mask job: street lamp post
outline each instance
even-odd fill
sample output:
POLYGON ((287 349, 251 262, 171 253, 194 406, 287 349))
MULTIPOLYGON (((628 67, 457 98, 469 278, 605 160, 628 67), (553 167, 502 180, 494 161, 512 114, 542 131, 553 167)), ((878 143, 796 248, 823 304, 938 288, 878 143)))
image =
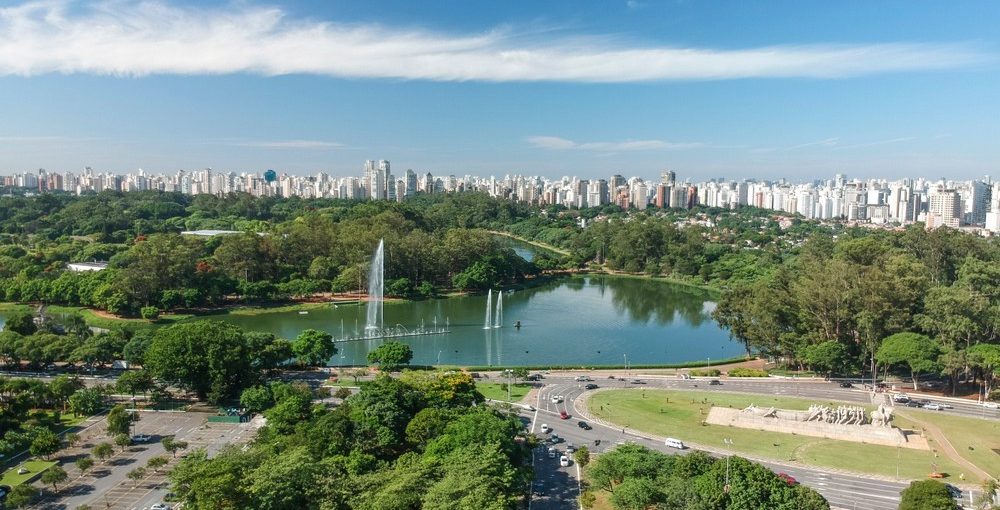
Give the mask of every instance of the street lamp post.
POLYGON ((442 351, 443 350, 439 350, 438 354, 437 355, 437 365, 440 366, 440 359, 442 351))
POLYGON ((627 354, 628 353, 623 353, 624 360, 625 366, 625 372, 626 378, 629 377, 627 354))

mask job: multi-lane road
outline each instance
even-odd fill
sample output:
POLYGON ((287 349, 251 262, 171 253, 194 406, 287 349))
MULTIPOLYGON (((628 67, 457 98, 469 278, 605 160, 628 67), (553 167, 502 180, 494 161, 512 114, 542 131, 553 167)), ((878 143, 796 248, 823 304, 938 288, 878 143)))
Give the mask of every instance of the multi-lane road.
MULTIPOLYGON (((530 421, 530 431, 541 437, 549 437, 541 431, 543 423, 565 441, 555 445, 562 455, 568 443, 577 446, 586 445, 592 452, 599 453, 625 442, 633 442, 668 454, 681 454, 685 452, 664 445, 663 440, 637 431, 620 429, 591 418, 582 402, 585 382, 574 380, 574 374, 546 376, 531 403, 536 411, 522 410, 530 421), (592 428, 588 430, 578 427, 578 421, 586 421, 592 428), (553 403, 552 395, 562 396, 562 402, 553 403), (572 417, 563 421, 559 412, 565 412, 572 417)), ((898 507, 901 492, 909 483, 773 462, 762 462, 774 471, 786 473, 822 494, 834 508, 853 510, 892 510, 898 507)), ((782 395, 842 402, 871 403, 871 394, 863 390, 839 387, 836 383, 781 380, 724 380, 721 385, 709 385, 707 380, 642 376, 643 385, 630 384, 632 378, 625 380, 596 378, 593 382, 601 387, 642 388, 739 392, 767 395, 782 395)), ((546 448, 537 449, 534 458, 536 477, 533 487, 532 508, 542 510, 575 508, 579 489, 579 471, 574 463, 567 467, 560 467, 558 459, 547 458, 546 448)), ((927 400, 945 402, 953 407, 942 411, 968 416, 1000 418, 997 410, 984 408, 974 403, 964 405, 951 399, 927 397, 927 400)), ((960 501, 969 506, 971 494, 965 490, 960 501)), ((711 454, 725 455, 722 446, 711 454)))

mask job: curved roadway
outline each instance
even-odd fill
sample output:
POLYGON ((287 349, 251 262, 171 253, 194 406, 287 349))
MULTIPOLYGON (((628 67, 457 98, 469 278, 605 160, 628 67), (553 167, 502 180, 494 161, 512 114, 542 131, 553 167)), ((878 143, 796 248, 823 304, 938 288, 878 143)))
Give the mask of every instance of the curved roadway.
MULTIPOLYGON (((530 415, 530 431, 543 438, 549 436, 541 431, 541 425, 546 424, 565 441, 553 446, 562 454, 569 443, 578 446, 585 445, 593 452, 603 452, 623 442, 632 442, 669 454, 684 453, 665 446, 662 439, 637 431, 623 429, 590 416, 582 402, 585 382, 576 381, 573 374, 553 374, 545 377, 531 404, 537 409, 530 415), (584 430, 577 425, 581 419, 592 426, 592 430, 584 430), (551 403, 551 395, 562 395, 564 400, 560 403, 551 403), (560 419, 559 412, 566 411, 572 418, 566 420, 560 419)), ((833 508, 853 510, 895 510, 898 506, 901 492, 910 481, 895 481, 882 478, 762 460, 754 459, 775 471, 789 474, 801 483, 815 489, 827 499, 833 508)), ((671 376, 643 376, 644 385, 631 384, 632 377, 624 381, 594 378, 592 382, 602 388, 660 388, 665 389, 739 392, 768 395, 777 395, 870 404, 870 393, 860 389, 844 388, 833 382, 807 382, 782 379, 723 379, 721 385, 709 385, 707 379, 680 379, 671 376)), ((543 448, 535 453, 536 479, 534 484, 531 508, 537 510, 575 508, 579 487, 579 472, 573 464, 568 467, 559 466, 558 458, 550 459, 543 448)), ((950 403, 954 408, 941 411, 976 417, 1000 418, 1000 412, 971 403, 964 405, 951 399, 935 399, 927 399, 950 403)), ((728 453, 721 446, 717 449, 706 448, 712 455, 723 456, 728 453)), ((964 490, 960 502, 968 504, 971 494, 964 490)))

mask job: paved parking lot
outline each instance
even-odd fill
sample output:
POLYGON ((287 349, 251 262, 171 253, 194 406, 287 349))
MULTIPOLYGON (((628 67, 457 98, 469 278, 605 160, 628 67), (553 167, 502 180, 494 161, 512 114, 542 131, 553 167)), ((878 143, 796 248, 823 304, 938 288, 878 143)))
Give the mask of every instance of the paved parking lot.
POLYGON ((169 488, 166 473, 179 461, 165 451, 160 441, 169 436, 188 443, 187 451, 204 447, 211 456, 226 444, 241 444, 250 440, 256 429, 253 423, 207 423, 208 414, 189 412, 140 412, 141 419, 135 424, 134 433, 151 436, 148 442, 134 445, 123 451, 116 447, 114 456, 103 461, 95 458, 95 466, 82 475, 73 463, 76 459, 89 453, 97 443, 113 441, 106 433, 104 419, 96 420, 81 434, 83 438, 78 446, 60 452, 59 459, 69 475, 69 479, 56 494, 37 504, 33 507, 48 510, 71 510, 85 504, 95 509, 141 509, 163 500, 169 488), (167 457, 170 462, 157 472, 148 469, 144 479, 136 481, 127 478, 128 473, 138 467, 145 467, 149 459, 160 455, 167 457))

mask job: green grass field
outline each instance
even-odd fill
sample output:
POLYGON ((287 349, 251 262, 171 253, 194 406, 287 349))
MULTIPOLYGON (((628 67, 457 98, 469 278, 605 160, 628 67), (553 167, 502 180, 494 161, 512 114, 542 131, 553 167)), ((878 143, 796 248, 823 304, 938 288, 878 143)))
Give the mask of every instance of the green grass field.
MULTIPOLYGON (((489 383, 477 382, 476 387, 487 399, 508 401, 508 393, 505 383, 489 383)), ((512 402, 518 402, 530 391, 531 386, 524 383, 520 383, 512 386, 510 396, 512 402)))
POLYGON ((1000 422, 993 420, 986 420, 963 417, 935 411, 922 411, 908 409, 896 413, 902 419, 912 418, 930 423, 942 430, 952 445, 961 456, 994 476, 1000 476, 1000 428, 1000 422))
MULTIPOLYGON (((936 458, 933 452, 795 435, 703 424, 712 406, 742 408, 752 403, 762 406, 804 410, 811 404, 837 405, 839 403, 783 397, 733 394, 630 389, 604 391, 593 394, 588 402, 590 412, 600 418, 627 427, 661 436, 675 437, 694 444, 723 449, 726 437, 733 440, 732 450, 748 455, 892 477, 896 476, 897 460, 900 478, 924 479, 936 463, 937 469, 957 479, 962 470, 953 462, 942 456, 936 458)), ((903 428, 913 427, 912 423, 902 417, 895 422, 903 428)), ((946 430, 947 437, 963 433, 959 430, 950 431, 946 430)), ((966 473, 966 480, 975 481, 970 473, 966 473)), ((935 446, 932 440, 929 444, 933 450, 935 446)))
POLYGON ((6 471, 0 479, 0 485, 7 485, 13 487, 33 480, 50 467, 58 463, 54 461, 30 460, 17 465, 6 471), (27 468, 28 472, 24 474, 18 474, 18 469, 21 467, 27 468))

